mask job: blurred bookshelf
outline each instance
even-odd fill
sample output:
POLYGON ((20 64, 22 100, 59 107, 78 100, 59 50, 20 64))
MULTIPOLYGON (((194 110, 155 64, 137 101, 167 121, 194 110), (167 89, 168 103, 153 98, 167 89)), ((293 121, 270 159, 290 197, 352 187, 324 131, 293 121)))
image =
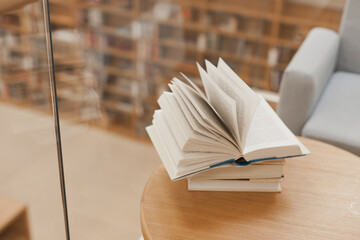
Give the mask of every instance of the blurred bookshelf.
POLYGON ((19 104, 32 104, 38 107, 45 107, 49 105, 47 91, 45 91, 47 82, 45 73, 41 70, 46 64, 46 53, 42 41, 39 37, 44 28, 42 22, 40 9, 32 6, 28 6, 23 11, 10 13, 1 17, 0 22, 0 39, 2 47, 1 50, 1 100, 19 104), (45 77, 45 81, 41 80, 45 77))
MULTIPOLYGON (((215 64, 220 56, 252 87, 261 91, 278 92, 281 79, 284 70, 310 29, 317 26, 338 30, 345 0, 331 0, 324 2, 316 2, 308 0, 201 0, 195 1, 181 0, 50 0, 51 15, 54 32, 54 47, 59 100, 61 109, 69 116, 118 132, 137 137, 146 137, 145 127, 151 123, 153 111, 158 108, 156 101, 161 92, 168 89, 167 85, 173 77, 181 78, 180 71, 199 83, 195 61, 203 64, 206 58, 215 64)), ((23 39, 29 25, 37 25, 34 18, 24 18, 31 10, 13 14, 20 17, 17 21, 14 17, 1 17, 1 26, 5 34, 21 35, 19 39, 23 39)), ((11 91, 9 87, 1 88, 1 96, 8 101, 15 101, 19 98, 31 102, 33 85, 26 80, 8 75, 17 87, 11 91)), ((36 58, 30 43, 6 47, 7 52, 15 55, 10 59, 27 58, 25 52, 36 58), (14 53, 20 49, 24 49, 23 55, 14 53)), ((47 101, 45 105, 49 105, 49 91, 42 91, 39 86, 36 93, 47 101)), ((5 58, 1 58, 1 69, 10 70, 12 62, 5 58)), ((49 84, 34 77, 34 81, 40 84, 49 84)), ((7 82, 3 72, 2 87, 7 82)))
MULTIPOLYGON (((16 104, 22 106, 29 107, 49 113, 51 113, 51 101, 49 81, 49 67, 46 43, 46 36, 44 30, 44 17, 41 3, 27 5, 24 9, 0 17, 0 41, 2 45, 0 65, 0 97, 1 101, 16 104)), ((87 111, 90 100, 86 90, 95 87, 90 77, 85 78, 86 72, 83 53, 84 51, 81 41, 82 36, 76 29, 77 22, 76 18, 77 10, 75 1, 69 0, 65 1, 51 0, 50 2, 55 68, 57 82, 58 98, 59 107, 62 115, 79 120, 83 120, 90 116, 84 116, 90 111, 87 111)))

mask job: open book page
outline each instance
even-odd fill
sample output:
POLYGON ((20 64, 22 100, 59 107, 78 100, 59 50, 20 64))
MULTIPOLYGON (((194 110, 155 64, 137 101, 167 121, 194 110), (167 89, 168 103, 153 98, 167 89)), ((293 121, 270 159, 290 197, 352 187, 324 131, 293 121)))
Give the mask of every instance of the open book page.
MULTIPOLYGON (((170 152, 163 143, 165 141, 161 136, 154 125, 149 125, 146 129, 149 136, 165 167, 169 175, 172 180, 177 180, 182 178, 189 174, 189 170, 185 168, 180 167, 176 167, 175 162, 175 161, 170 154, 170 152)), ((209 166, 205 166, 198 168, 192 172, 194 172, 203 171, 209 169, 209 166)))
POLYGON ((172 93, 164 92, 158 100, 159 105, 167 122, 169 123, 169 127, 171 130, 181 150, 183 150, 188 142, 195 138, 195 132, 192 130, 180 108, 176 102, 174 103, 172 98, 175 98, 172 93))
POLYGON ((195 132, 192 130, 178 104, 173 102, 173 98, 175 98, 172 93, 165 92, 159 97, 158 102, 160 107, 166 120, 169 124, 169 128, 170 128, 181 150, 184 150, 186 143, 191 139, 195 138, 195 132))
MULTIPOLYGON (((220 57, 218 64, 219 76, 226 76, 225 79, 227 79, 228 86, 223 85, 224 90, 226 87, 226 90, 231 97, 234 94, 229 90, 232 88, 236 90, 235 92, 238 97, 236 99, 238 106, 240 116, 239 121, 239 128, 241 128, 241 148, 244 149, 247 139, 248 132, 254 115, 260 100, 259 96, 227 65, 220 57)), ((222 86, 224 79, 218 82, 222 86)))
POLYGON ((236 101, 225 93, 208 75, 206 71, 198 64, 197 65, 204 87, 206 92, 207 98, 210 104, 216 111, 220 116, 226 126, 227 126, 231 133, 235 138, 238 145, 240 146, 240 137, 238 129, 239 129, 237 121, 236 110, 236 101))
POLYGON ((178 145, 163 115, 162 110, 158 110, 154 112, 153 127, 153 131, 148 132, 153 142, 156 149, 159 153, 162 152, 160 155, 162 162, 166 163, 165 166, 171 168, 170 172, 174 172, 174 176, 179 177, 179 175, 188 174, 199 170, 200 169, 207 168, 211 165, 226 161, 226 160, 231 159, 231 155, 222 153, 211 153, 209 152, 205 153, 193 152, 183 152, 178 145))
POLYGON ((188 99, 178 90, 178 88, 174 85, 169 83, 169 87, 176 98, 178 102, 183 113, 184 113, 192 128, 193 129, 198 133, 213 139, 216 140, 220 140, 221 137, 216 134, 214 134, 210 131, 207 129, 209 128, 204 126, 205 124, 208 125, 204 120, 204 124, 201 124, 201 121, 197 119, 201 119, 200 115, 196 110, 190 103, 187 103, 184 101, 188 99))
MULTIPOLYGON (((202 90, 191 80, 185 75, 182 72, 181 74, 187 81, 195 90, 209 105, 212 109, 219 117, 223 122, 224 122, 220 115, 219 114, 216 110, 213 105, 211 105, 208 99, 202 90)), ((240 147, 239 142, 236 137, 237 136, 231 133, 232 136, 235 136, 235 140, 236 140, 238 145, 239 145, 240 147)), ((234 104, 234 103, 230 98, 229 100, 229 104, 234 104)), ((235 123, 236 125, 236 122, 235 123)))
POLYGON ((246 126, 245 121, 245 114, 248 103, 246 103, 252 99, 246 98, 246 94, 242 94, 242 90, 237 87, 237 85, 232 82, 226 75, 221 72, 212 64, 206 60, 206 66, 208 74, 224 92, 233 99, 235 100, 236 104, 236 109, 234 112, 236 113, 237 125, 238 127, 236 131, 236 134, 239 140, 240 146, 243 141, 243 131, 246 126))
POLYGON ((206 100, 207 98, 203 91, 192 81, 184 74, 182 73, 180 73, 187 81, 199 94, 202 98, 206 100))
POLYGON ((173 93, 168 92, 164 92, 159 98, 158 102, 162 110, 169 127, 182 151, 209 152, 228 153, 236 156, 237 152, 235 148, 229 148, 229 144, 226 145, 221 142, 215 140, 198 133, 194 130, 192 128, 180 106, 175 97, 173 93))
POLYGON ((158 132, 161 133, 162 138, 166 140, 166 144, 167 148, 171 150, 171 154, 174 160, 177 167, 183 166, 190 166, 190 168, 195 165, 203 163, 206 165, 208 165, 213 162, 220 162, 233 158, 230 154, 223 153, 219 153, 205 152, 207 153, 199 152, 186 152, 182 151, 175 140, 174 136, 169 127, 169 125, 164 117, 162 110, 157 110, 154 115, 154 119, 153 123, 158 132))
POLYGON ((235 157, 240 155, 237 147, 231 142, 223 136, 212 129, 214 128, 202 118, 195 108, 182 92, 173 84, 169 84, 170 89, 171 89, 181 108, 193 130, 199 134, 203 135, 208 138, 215 141, 217 145, 221 146, 224 150, 224 152, 229 152, 234 153, 235 157))
POLYGON ((206 121, 203 118, 194 106, 186 96, 181 90, 180 88, 173 84, 169 84, 169 86, 177 99, 178 103, 179 102, 184 104, 180 104, 181 107, 185 114, 186 114, 187 118, 192 125, 195 130, 200 133, 210 138, 212 138, 225 144, 229 146, 232 145, 235 147, 232 142, 223 136, 217 131, 206 121))
POLYGON ((234 139, 229 131, 224 124, 219 118, 218 116, 204 99, 199 96, 199 94, 190 87, 178 79, 174 78, 173 80, 173 84, 178 88, 178 90, 182 92, 184 96, 188 99, 190 104, 194 106, 194 107, 203 119, 213 128, 212 130, 216 131, 227 139, 233 144, 238 147, 238 144, 234 139))
POLYGON ((156 130, 154 125, 151 125, 145 128, 157 152, 169 175, 171 179, 178 177, 178 176, 175 164, 170 155, 168 151, 162 143, 161 139, 156 130))
POLYGON ((243 154, 246 160, 250 160, 274 157, 284 157, 300 155, 308 153, 305 149, 303 151, 297 139, 284 124, 263 98, 261 100, 252 122, 248 135, 243 154))

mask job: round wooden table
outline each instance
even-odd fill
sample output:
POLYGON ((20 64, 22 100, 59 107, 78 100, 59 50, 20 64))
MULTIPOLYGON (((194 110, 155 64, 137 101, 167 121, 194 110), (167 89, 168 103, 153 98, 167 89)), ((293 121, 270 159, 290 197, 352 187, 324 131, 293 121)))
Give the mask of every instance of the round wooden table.
POLYGON ((360 158, 346 151, 318 141, 302 138, 301 140, 311 152, 309 156, 288 159, 285 166, 285 177, 281 184, 282 188, 282 193, 252 193, 230 192, 192 192, 187 190, 187 180, 171 181, 164 167, 160 166, 150 178, 143 192, 141 204, 141 225, 144 239, 180 240, 189 239, 199 240, 222 239, 274 239, 278 240, 285 239, 355 239, 360 240, 360 158))

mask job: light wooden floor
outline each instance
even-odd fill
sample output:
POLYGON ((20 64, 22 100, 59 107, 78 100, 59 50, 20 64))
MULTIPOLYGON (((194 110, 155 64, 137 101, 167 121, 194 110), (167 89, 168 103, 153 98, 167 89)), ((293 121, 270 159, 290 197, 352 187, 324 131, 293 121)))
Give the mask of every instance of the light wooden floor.
MULTIPOLYGON (((62 123, 62 136, 71 234, 72 239, 80 240, 119 239, 139 239, 141 233, 139 221, 139 207, 142 190, 147 179, 160 163, 159 159, 152 145, 140 142, 107 132, 82 125, 72 125, 68 123, 62 123)), ((62 211, 53 123, 52 119, 49 115, 1 103, 0 108, 0 194, 11 197, 28 204, 32 236, 34 240, 64 240, 62 211)))

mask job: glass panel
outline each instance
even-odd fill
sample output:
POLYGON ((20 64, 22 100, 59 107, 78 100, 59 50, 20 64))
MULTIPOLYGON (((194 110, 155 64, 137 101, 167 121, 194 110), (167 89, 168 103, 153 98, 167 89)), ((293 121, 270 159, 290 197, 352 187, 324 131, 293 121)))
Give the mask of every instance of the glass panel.
POLYGON ((281 80, 282 73, 310 29, 315 26, 321 26, 337 30, 345 0, 330 0, 319 3, 307 0, 200 0, 196 1, 184 0, 54 0, 50 2, 58 93, 63 141, 63 148, 69 204, 70 225, 72 236, 76 239, 137 239, 141 234, 139 223, 139 213, 141 194, 147 180, 160 161, 146 134, 145 127, 151 123, 154 110, 158 108, 157 98, 168 86, 169 81, 174 77, 181 78, 181 71, 201 86, 195 63, 197 60, 203 67, 205 58, 215 64, 220 56, 253 88, 269 91, 276 96, 281 80))
POLYGON ((46 33, 44 29, 44 16, 41 2, 12 0, 14 1, 1 1, 0 8, 0 111, 0 239, 33 239, 37 240, 58 239, 65 239, 64 224, 59 179, 59 175, 53 116, 52 117, 50 82, 49 78, 48 51, 45 42, 46 33), (25 2, 33 3, 25 6, 25 2))

